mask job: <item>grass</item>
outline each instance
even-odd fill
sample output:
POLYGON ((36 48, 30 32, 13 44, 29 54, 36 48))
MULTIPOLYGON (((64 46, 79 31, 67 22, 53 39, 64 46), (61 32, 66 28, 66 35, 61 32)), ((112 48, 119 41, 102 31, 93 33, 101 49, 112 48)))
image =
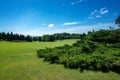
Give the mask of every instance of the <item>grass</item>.
POLYGON ((43 59, 37 58, 36 54, 36 50, 47 47, 50 47, 61 46, 65 44, 69 44, 69 45, 73 44, 76 40, 62 40, 64 41, 48 42, 31 42, 33 43, 25 42, 5 42, 1 41, 0 44, 0 80, 120 80, 120 75, 116 73, 112 72, 105 73, 101 72, 87 71, 80 72, 79 70, 71 69, 67 69, 65 68, 61 65, 54 64, 50 64, 47 62, 43 62, 43 59))

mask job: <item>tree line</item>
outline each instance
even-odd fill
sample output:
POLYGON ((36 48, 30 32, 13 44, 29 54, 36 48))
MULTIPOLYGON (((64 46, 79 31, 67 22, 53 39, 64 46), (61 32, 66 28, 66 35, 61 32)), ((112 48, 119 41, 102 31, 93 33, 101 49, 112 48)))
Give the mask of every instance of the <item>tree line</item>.
POLYGON ((58 40, 71 39, 81 39, 85 37, 87 35, 85 33, 81 34, 77 34, 73 33, 72 34, 68 33, 55 33, 57 34, 49 35, 48 34, 46 35, 41 36, 43 37, 39 37, 39 41, 53 41, 58 40))
POLYGON ((1 40, 6 41, 25 41, 32 42, 32 37, 28 35, 26 36, 24 36, 24 35, 11 32, 6 32, 8 33, 2 32, 0 32, 0 42, 1 40))
POLYGON ((51 41, 49 42, 58 40, 71 39, 81 39, 85 37, 87 35, 85 33, 81 34, 77 34, 73 33, 74 34, 66 33, 58 33, 51 35, 45 34, 47 35, 39 36, 32 36, 28 35, 26 36, 24 35, 11 32, 6 32, 8 33, 2 32, 0 32, 0 42, 1 40, 8 41, 26 41, 30 42, 35 41, 42 41, 46 42, 51 41))
POLYGON ((11 32, 9 33, 10 32, 4 33, 6 32, 0 32, 0 40, 11 41, 29 41, 27 42, 38 41, 49 42, 58 40, 71 39, 83 39, 87 37, 88 38, 93 41, 102 42, 104 42, 111 43, 109 42, 116 43, 120 41, 119 36, 120 38, 120 29, 115 29, 117 30, 112 29, 108 30, 101 30, 103 29, 100 30, 95 32, 93 31, 89 31, 86 35, 85 33, 81 34, 77 34, 73 33, 74 34, 66 33, 57 33, 52 35, 46 34, 48 35, 38 36, 31 36, 27 35, 27 36, 24 35, 11 32))

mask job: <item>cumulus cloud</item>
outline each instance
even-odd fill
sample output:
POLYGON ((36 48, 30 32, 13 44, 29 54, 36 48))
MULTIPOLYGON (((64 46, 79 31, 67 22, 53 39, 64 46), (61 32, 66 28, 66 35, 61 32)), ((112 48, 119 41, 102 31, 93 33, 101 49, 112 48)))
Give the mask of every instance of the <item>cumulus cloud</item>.
POLYGON ((48 27, 52 28, 53 26, 54 28, 54 24, 48 24, 48 27))
POLYGON ((63 24, 64 26, 73 25, 79 24, 81 22, 67 22, 63 24))

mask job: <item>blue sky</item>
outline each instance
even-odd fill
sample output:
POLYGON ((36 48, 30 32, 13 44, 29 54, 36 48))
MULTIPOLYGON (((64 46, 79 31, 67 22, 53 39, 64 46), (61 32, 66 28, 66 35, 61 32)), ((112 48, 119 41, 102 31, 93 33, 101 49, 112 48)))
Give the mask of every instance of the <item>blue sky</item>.
POLYGON ((65 32, 74 33, 81 33, 86 32, 91 30, 108 29, 110 25, 111 26, 114 26, 114 22, 116 18, 120 15, 120 10, 119 3, 120 5, 120 0, 0 0, 0 31, 9 32, 21 33, 21 34, 37 36, 45 34, 49 34, 65 32))

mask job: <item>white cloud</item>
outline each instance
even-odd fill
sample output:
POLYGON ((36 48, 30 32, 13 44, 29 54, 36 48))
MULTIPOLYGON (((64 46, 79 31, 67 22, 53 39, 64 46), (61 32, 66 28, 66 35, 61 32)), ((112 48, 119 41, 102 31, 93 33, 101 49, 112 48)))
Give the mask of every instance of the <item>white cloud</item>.
POLYGON ((101 8, 99 12, 101 13, 99 14, 103 14, 102 15, 109 12, 109 10, 108 10, 104 7, 105 8, 101 8))
POLYGON ((87 1, 85 0, 76 0, 78 1, 71 2, 70 5, 74 5, 80 3, 84 1, 87 1))
POLYGON ((81 22, 67 22, 63 24, 64 26, 73 25, 79 24, 81 22))
POLYGON ((101 16, 109 12, 109 10, 104 7, 104 8, 99 9, 101 10, 95 10, 91 12, 88 18, 91 19, 95 17, 96 18, 98 18, 103 17, 101 16))
POLYGON ((91 25, 83 26, 79 26, 65 29, 58 30, 52 31, 55 33, 60 33, 64 32, 73 33, 84 33, 82 32, 87 33, 88 31, 92 31, 94 28, 94 30, 105 29, 109 29, 109 26, 115 26, 114 23, 98 23, 100 24, 91 25))
POLYGON ((54 28, 54 24, 48 24, 48 27, 52 28, 53 26, 54 28))

